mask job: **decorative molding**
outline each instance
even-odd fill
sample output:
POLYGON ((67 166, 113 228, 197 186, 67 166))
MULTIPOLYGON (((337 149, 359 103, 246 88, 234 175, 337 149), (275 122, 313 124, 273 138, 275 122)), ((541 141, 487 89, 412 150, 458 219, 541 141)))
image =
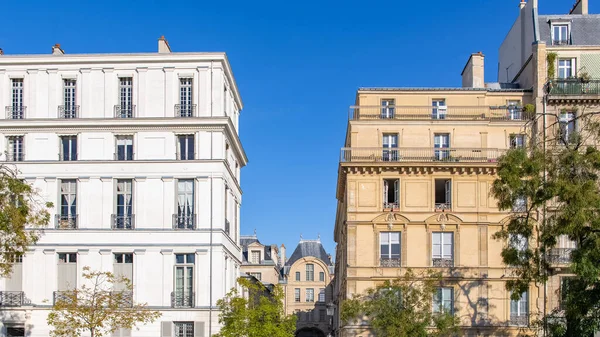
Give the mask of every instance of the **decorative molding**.
POLYGON ((109 249, 100 249, 99 252, 100 255, 109 255, 113 252, 109 249))
POLYGON ((110 73, 114 72, 114 68, 102 68, 102 71, 105 73, 110 73))
POLYGON ((195 252, 196 255, 206 255, 208 252, 208 250, 206 249, 197 249, 195 252))
POLYGON ((37 69, 28 69, 25 71, 29 74, 37 74, 39 70, 37 69))
POLYGON ((136 67, 136 71, 139 73, 142 72, 146 72, 148 71, 148 67, 136 67))
POLYGON ((87 182, 91 179, 90 178, 89 176, 85 177, 80 177, 76 178, 79 180, 77 181, 83 182, 87 182))
POLYGON ((54 74, 58 72, 58 69, 56 68, 54 69, 46 69, 46 72, 49 74, 54 74))
POLYGON ((43 252, 45 255, 51 255, 55 254, 56 250, 54 249, 44 249, 43 252))
POLYGON ((113 177, 109 177, 105 176, 104 177, 100 177, 100 180, 103 182, 111 182, 113 179, 113 177))
POLYGON ((45 182, 54 182, 58 179, 55 177, 40 177, 40 179, 44 179, 45 182))
POLYGON ((173 253, 173 249, 161 249, 160 253, 163 255, 172 255, 173 253))
POLYGON ((175 179, 174 178, 173 176, 165 176, 161 177, 161 180, 164 182, 171 182, 175 179))
POLYGON ((78 70, 82 73, 89 73, 91 72, 91 68, 81 68, 78 70))
POLYGON ((132 252, 136 255, 145 255, 146 251, 146 249, 136 249, 132 252))
POLYGON ((137 182, 146 182, 144 181, 148 178, 144 176, 145 177, 140 176, 136 176, 135 178, 134 176, 134 180, 137 182))
POLYGON ((89 249, 78 249, 77 252, 78 254, 83 255, 88 255, 89 253, 89 249))
POLYGON ((165 73, 170 72, 174 72, 175 68, 176 67, 163 67, 163 70, 165 73))

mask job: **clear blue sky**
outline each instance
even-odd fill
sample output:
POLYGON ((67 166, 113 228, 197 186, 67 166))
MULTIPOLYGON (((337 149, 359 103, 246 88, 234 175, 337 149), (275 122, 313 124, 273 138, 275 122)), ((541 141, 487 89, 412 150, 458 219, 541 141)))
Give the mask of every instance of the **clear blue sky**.
MULTIPOLYGON (((73 1, 22 0, 4 1, 0 45, 7 54, 50 53, 52 44, 59 42, 67 53, 125 52, 156 52, 157 37, 165 35, 174 51, 225 51, 228 55, 245 104, 241 119, 241 138, 250 161, 242 171, 243 204, 242 209, 242 233, 251 234, 255 227, 262 243, 286 243, 289 258, 301 234, 306 238, 316 238, 319 233, 327 251, 334 255, 333 229, 336 209, 335 194, 339 153, 344 140, 349 105, 353 104, 356 88, 363 86, 460 86, 460 74, 471 52, 482 51, 486 56, 486 81, 495 81, 497 73, 497 49, 517 16, 519 0, 339 1, 139 1, 135 0, 73 1)), ((541 14, 567 13, 574 0, 539 0, 541 14)), ((590 13, 600 13, 600 0, 590 0, 590 13)))

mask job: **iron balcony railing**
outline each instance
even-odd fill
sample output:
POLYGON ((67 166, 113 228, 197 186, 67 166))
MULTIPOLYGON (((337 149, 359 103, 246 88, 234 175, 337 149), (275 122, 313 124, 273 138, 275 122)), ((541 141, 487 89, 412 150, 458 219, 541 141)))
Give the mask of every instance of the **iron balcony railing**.
POLYGON ((593 79, 587 80, 576 78, 570 79, 555 79, 548 82, 549 95, 554 96, 577 96, 600 95, 600 79, 593 79))
POLYGON ((435 267, 453 267, 454 265, 454 263, 453 258, 438 258, 434 257, 433 259, 432 257, 432 266, 435 267))
POLYGON ((114 160, 117 161, 130 161, 134 160, 134 152, 115 152, 114 155, 114 160))
POLYGON ((399 201, 395 201, 397 202, 384 202, 383 204, 383 208, 386 209, 398 209, 399 207, 399 201))
POLYGON ((78 118, 79 116, 79 112, 80 106, 78 105, 62 105, 58 107, 59 118, 66 119, 71 119, 78 118))
POLYGON ((192 230, 196 229, 196 218, 195 214, 187 214, 183 215, 177 214, 173 214, 173 229, 181 229, 192 230))
POLYGON ((549 263, 552 264, 567 264, 571 263, 572 256, 571 258, 572 252, 576 249, 572 248, 552 248, 549 253, 547 257, 549 263))
POLYGON ((133 214, 112 214, 111 217, 111 228, 114 229, 124 229, 128 230, 135 229, 135 215, 133 214))
POLYGON ((176 104, 175 107, 175 116, 178 117, 195 117, 196 115, 196 104, 176 104))
POLYGON ((571 45, 570 40, 566 39, 553 39, 552 41, 552 45, 571 45))
POLYGON ((225 219, 225 233, 229 235, 230 233, 230 224, 229 220, 225 219))
POLYGON ((12 162, 23 161, 24 161, 24 149, 21 144, 21 148, 17 151, 6 152, 6 161, 12 162))
POLYGON ((450 202, 443 202, 441 203, 435 203, 434 206, 434 210, 437 212, 450 211, 452 208, 452 203, 450 202))
POLYGON ((77 229, 78 227, 78 215, 76 214, 56 214, 56 229, 77 229))
POLYGON ((127 105, 123 104, 125 105, 115 105, 114 108, 115 117, 118 118, 134 118, 135 116, 135 105, 127 105))
POLYGON ((524 314, 518 315, 511 314, 510 316, 509 325, 512 326, 528 326, 529 324, 529 316, 528 314, 524 314))
POLYGON ((23 106, 14 105, 12 106, 7 106, 5 107, 6 113, 6 119, 25 119, 27 107, 23 106))
POLYGON ((25 297, 24 296, 24 292, 22 291, 0 291, 0 307, 19 307, 23 305, 25 297))
POLYGON ((460 120, 509 121, 521 121, 530 119, 532 116, 524 111, 522 107, 509 105, 511 106, 440 106, 436 107, 430 106, 350 106, 349 117, 352 120, 460 120))
POLYGON ((194 292, 179 291, 175 291, 171 293, 171 307, 176 308, 191 308, 195 307, 194 292))
POLYGON ((383 267, 401 267, 401 261, 400 257, 380 257, 380 266, 383 267))
POLYGON ((357 147, 341 148, 340 162, 467 162, 476 163, 497 162, 498 158, 507 151, 503 149, 491 148, 428 148, 424 147, 420 148, 357 147))
POLYGON ((54 291, 53 294, 53 304, 55 304, 56 305, 59 301, 68 303, 72 301, 74 297, 73 297, 76 292, 77 291, 72 290, 69 290, 65 291, 54 291))
POLYGON ((118 300, 120 302, 116 304, 120 307, 132 307, 133 305, 133 292, 131 291, 111 291, 110 294, 110 298, 114 300, 118 300))

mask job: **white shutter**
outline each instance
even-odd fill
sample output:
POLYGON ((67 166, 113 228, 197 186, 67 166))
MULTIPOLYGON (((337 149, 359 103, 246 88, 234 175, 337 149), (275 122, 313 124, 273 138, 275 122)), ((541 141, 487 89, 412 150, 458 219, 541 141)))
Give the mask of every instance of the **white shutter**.
POLYGON ((441 252, 442 254, 441 247, 441 233, 432 233, 432 257, 437 258, 441 257, 441 252))
POLYGON ((445 200, 447 204, 451 204, 451 197, 452 193, 451 189, 452 183, 451 185, 451 180, 447 180, 445 183, 445 187, 446 191, 445 190, 446 195, 445 196, 445 200))
POLYGON ((204 337, 205 335, 204 330, 205 323, 203 322, 194 322, 194 337, 204 337))
POLYGON ((453 256, 453 233, 450 233, 447 232, 443 233, 443 249, 442 254, 443 252, 443 258, 452 258, 453 256))
POLYGON ((171 337, 173 329, 172 322, 167 321, 163 321, 162 323, 161 321, 161 336, 164 337, 171 337))
POLYGON ((389 184, 387 180, 384 180, 383 182, 384 186, 383 191, 383 202, 386 203, 387 203, 389 199, 388 198, 388 188, 389 188, 388 184, 389 184))
POLYGON ((395 196, 394 201, 398 203, 399 203, 400 198, 399 191, 399 180, 395 180, 394 183, 394 190, 395 196))

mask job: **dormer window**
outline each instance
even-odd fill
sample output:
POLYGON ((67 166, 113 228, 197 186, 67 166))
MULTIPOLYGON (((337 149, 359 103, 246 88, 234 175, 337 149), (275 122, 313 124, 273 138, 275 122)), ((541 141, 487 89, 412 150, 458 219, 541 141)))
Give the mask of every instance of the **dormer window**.
POLYGON ((569 25, 567 24, 553 24, 552 27, 552 44, 555 45, 568 45, 570 44, 569 31, 569 25))
POLYGON ((260 251, 256 250, 252 251, 251 252, 251 263, 254 264, 260 264, 261 256, 260 251))

